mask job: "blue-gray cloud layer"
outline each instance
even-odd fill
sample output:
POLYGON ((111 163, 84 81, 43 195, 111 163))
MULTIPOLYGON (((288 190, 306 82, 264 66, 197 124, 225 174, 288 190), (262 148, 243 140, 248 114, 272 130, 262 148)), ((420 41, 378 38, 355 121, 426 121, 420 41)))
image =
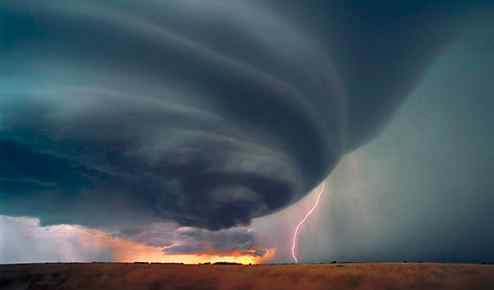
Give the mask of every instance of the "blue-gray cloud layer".
POLYGON ((491 78, 494 67, 494 8, 477 13, 476 20, 450 46, 444 54, 429 68, 425 78, 400 108, 392 122, 370 143, 344 158, 333 172, 328 182, 328 191, 314 220, 306 227, 300 242, 300 256, 309 261, 351 260, 356 261, 387 261, 406 260, 411 261, 494 262, 494 225, 493 221, 494 203, 494 134, 494 116, 491 111, 494 106, 494 85, 491 78))
POLYGON ((0 214, 37 216, 46 224, 68 223, 102 227, 136 226, 157 221, 172 220, 184 225, 216 229, 249 223, 252 218, 271 213, 296 201, 327 176, 343 154, 367 142, 390 116, 393 110, 413 87, 427 65, 454 34, 470 7, 439 1, 415 1, 411 4, 396 4, 379 1, 315 1, 310 4, 299 1, 200 1, 192 0, 150 1, 7 1, 0 3, 0 214))

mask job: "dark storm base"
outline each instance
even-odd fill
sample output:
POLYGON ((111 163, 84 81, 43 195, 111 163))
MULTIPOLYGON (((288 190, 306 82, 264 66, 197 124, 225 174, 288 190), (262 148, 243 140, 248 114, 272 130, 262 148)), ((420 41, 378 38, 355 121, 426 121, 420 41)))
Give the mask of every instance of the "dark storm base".
POLYGON ((375 263, 288 265, 268 265, 248 266, 224 265, 141 264, 97 263, 91 264, 42 264, 4 265, 0 266, 0 289, 103 289, 107 290, 118 289, 179 289, 186 290, 267 289, 279 290, 301 289, 305 290, 316 289, 382 289, 414 289, 419 290, 436 289, 479 290, 483 289, 490 290, 494 289, 494 265, 418 263, 375 263))

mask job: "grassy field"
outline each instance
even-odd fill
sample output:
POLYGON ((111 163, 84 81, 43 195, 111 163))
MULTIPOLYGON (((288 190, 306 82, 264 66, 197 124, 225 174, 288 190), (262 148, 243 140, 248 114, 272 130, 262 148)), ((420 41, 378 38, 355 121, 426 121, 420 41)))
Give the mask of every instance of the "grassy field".
POLYGON ((66 289, 110 290, 115 289, 151 290, 164 289, 195 290, 231 290, 264 289, 283 290, 298 289, 305 290, 316 289, 333 290, 362 289, 383 290, 400 289, 435 290, 446 289, 469 290, 494 290, 494 265, 414 263, 341 264, 311 265, 266 265, 246 266, 224 265, 179 265, 157 264, 112 264, 94 263, 92 264, 44 264, 22 265, 0 265, 0 289, 45 289, 49 290, 66 289))

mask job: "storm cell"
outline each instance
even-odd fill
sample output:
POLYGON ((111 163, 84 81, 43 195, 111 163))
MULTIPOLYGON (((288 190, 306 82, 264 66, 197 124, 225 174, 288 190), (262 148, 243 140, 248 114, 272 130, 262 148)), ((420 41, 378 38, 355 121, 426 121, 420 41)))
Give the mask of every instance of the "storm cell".
POLYGON ((215 230, 249 224, 252 218, 275 212, 299 200, 329 174, 341 157, 374 137, 461 24, 463 5, 431 4, 425 1, 397 5, 374 0, 372 5, 351 1, 314 1, 317 5, 294 1, 196 1, 192 0, 150 1, 73 1, 69 4, 58 1, 7 1, 0 3, 0 214, 36 216, 45 224, 78 224, 97 227, 137 226, 153 222, 172 221, 182 225, 215 230))

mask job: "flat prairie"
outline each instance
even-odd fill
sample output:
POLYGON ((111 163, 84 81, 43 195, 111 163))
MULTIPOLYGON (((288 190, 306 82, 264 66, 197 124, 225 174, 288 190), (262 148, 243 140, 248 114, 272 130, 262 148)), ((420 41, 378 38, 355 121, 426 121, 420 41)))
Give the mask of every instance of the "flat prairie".
POLYGON ((277 265, 256 265, 252 266, 228 265, 202 265, 91 263, 89 264, 34 264, 0 265, 0 289, 27 289, 34 290, 38 289, 55 290, 59 289, 110 290, 142 290, 174 289, 181 290, 243 290, 252 289, 289 290, 293 289, 308 290, 314 289, 327 290, 345 290, 349 289, 370 290, 396 290, 400 289, 415 290, 439 290, 443 289, 460 290, 494 290, 494 265, 422 263, 353 263, 331 264, 277 265))

